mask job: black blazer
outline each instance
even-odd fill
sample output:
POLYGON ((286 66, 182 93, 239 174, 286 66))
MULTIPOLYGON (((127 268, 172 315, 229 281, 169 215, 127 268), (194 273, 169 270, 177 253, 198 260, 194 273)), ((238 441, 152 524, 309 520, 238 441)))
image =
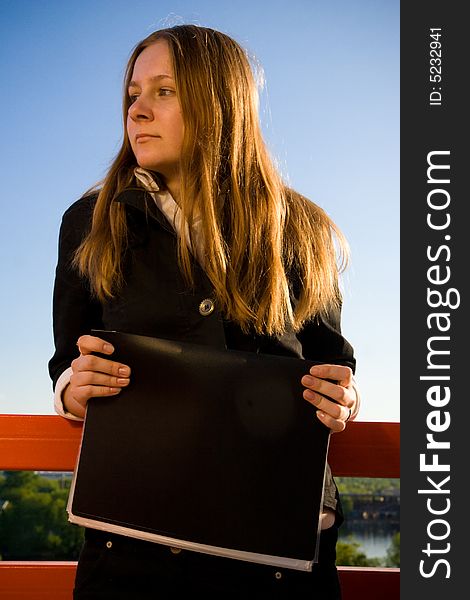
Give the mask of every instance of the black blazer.
POLYGON ((125 204, 129 233, 129 245, 124 257, 125 284, 118 297, 103 304, 93 298, 87 281, 80 277, 71 264, 72 255, 90 228, 96 194, 83 197, 70 206, 63 215, 60 229, 58 254, 53 297, 53 323, 55 352, 49 362, 49 371, 54 387, 59 376, 79 354, 76 343, 79 336, 90 332, 92 328, 113 330, 241 350, 294 356, 350 366, 355 371, 355 360, 352 347, 341 334, 339 310, 326 319, 318 319, 309 323, 297 334, 290 330, 280 337, 243 334, 239 327, 223 318, 215 305, 212 286, 204 271, 195 260, 195 289, 188 289, 177 263, 176 234, 149 194, 142 189, 127 189, 114 200, 125 204))

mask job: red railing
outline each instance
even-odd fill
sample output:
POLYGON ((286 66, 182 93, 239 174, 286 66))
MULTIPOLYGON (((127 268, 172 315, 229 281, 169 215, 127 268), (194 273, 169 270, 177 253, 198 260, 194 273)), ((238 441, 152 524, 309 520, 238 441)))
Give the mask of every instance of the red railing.
MULTIPOLYGON (((77 456, 82 429, 82 423, 65 420, 59 416, 13 415, 0 415, 0 470, 28 470, 73 471, 77 456)), ((351 422, 343 433, 332 435, 329 453, 329 461, 334 475, 350 477, 385 477, 398 478, 400 467, 400 423, 366 422, 351 422)), ((71 600, 76 562, 58 561, 0 561, 0 599, 5 600, 71 600)), ((400 570, 395 568, 375 568, 339 567, 344 600, 397 600, 399 595, 400 570)))

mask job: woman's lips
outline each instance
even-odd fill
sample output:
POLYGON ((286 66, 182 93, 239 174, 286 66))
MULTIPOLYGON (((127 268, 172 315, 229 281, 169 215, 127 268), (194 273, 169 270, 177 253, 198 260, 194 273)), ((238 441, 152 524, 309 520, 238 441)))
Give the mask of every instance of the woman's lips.
POLYGON ((148 134, 138 134, 135 136, 135 140, 137 143, 141 143, 149 141, 156 138, 160 137, 160 136, 148 134))

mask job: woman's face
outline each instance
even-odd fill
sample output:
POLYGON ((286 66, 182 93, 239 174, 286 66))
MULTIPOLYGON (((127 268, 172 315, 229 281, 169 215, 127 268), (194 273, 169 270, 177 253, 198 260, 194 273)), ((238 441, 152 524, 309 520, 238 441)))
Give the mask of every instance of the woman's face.
POLYGON ((127 131, 131 146, 139 166, 159 172, 172 192, 172 186, 178 188, 179 168, 184 129, 182 114, 177 94, 169 48, 165 40, 158 41, 144 49, 138 57, 135 63, 128 91, 131 102, 128 112, 127 123, 127 131))

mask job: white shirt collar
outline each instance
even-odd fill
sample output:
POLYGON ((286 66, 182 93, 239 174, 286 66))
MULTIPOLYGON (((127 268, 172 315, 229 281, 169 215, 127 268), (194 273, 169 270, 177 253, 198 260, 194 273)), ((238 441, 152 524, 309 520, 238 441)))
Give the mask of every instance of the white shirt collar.
POLYGON ((188 247, 197 258, 202 266, 204 263, 204 245, 201 225, 202 221, 201 217, 197 217, 193 223, 193 236, 196 247, 195 253, 190 242, 189 229, 187 223, 183 228, 181 211, 179 206, 173 198, 168 190, 160 189, 151 171, 149 171, 141 167, 135 167, 134 174, 138 184, 149 192, 158 207, 165 216, 174 229, 177 234, 181 235, 183 230, 188 247))

